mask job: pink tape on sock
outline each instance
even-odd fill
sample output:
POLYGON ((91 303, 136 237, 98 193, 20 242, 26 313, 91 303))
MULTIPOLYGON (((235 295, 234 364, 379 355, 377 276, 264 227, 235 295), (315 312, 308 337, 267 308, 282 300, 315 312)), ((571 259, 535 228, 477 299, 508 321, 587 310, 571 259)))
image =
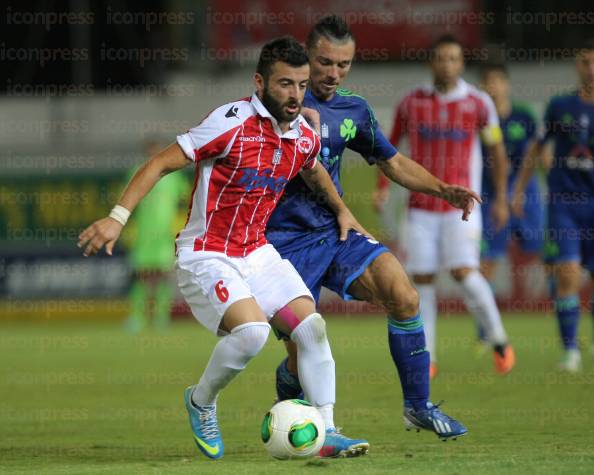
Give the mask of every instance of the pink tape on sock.
POLYGON ((301 322, 293 311, 287 306, 285 306, 278 311, 277 314, 283 322, 287 324, 291 331, 292 332, 301 322))

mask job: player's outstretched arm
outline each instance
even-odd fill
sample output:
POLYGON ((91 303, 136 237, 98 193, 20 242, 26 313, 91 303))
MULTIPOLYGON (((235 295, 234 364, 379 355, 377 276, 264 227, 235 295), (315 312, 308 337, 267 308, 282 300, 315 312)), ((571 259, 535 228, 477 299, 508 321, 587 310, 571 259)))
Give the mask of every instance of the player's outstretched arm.
POLYGON ((467 221, 474 206, 474 202, 481 202, 480 196, 473 191, 465 187, 454 185, 450 185, 441 181, 430 173, 423 167, 399 152, 388 160, 378 161, 377 164, 387 178, 410 190, 437 196, 447 201, 453 206, 463 210, 463 214, 462 219, 467 221))
POLYGON ((176 143, 169 146, 148 160, 134 175, 126 187, 121 198, 108 217, 103 218, 96 221, 85 229, 79 236, 78 247, 85 247, 83 255, 88 256, 94 255, 105 245, 107 255, 111 255, 114 246, 130 214, 146 194, 150 191, 160 178, 171 172, 185 167, 189 162, 179 145, 176 143))
POLYGON ((522 217, 524 213, 525 189, 534 173, 537 165, 537 158, 542 154, 544 147, 540 142, 534 141, 529 147, 525 157, 522 161, 520 167, 515 184, 512 191, 511 208, 513 215, 518 217, 522 217))
POLYGON ((340 230, 340 240, 343 241, 347 239, 348 231, 352 229, 357 231, 367 236, 372 236, 357 221, 340 197, 330 176, 324 167, 318 161, 313 168, 301 170, 300 175, 309 187, 315 192, 321 196, 336 215, 340 230))

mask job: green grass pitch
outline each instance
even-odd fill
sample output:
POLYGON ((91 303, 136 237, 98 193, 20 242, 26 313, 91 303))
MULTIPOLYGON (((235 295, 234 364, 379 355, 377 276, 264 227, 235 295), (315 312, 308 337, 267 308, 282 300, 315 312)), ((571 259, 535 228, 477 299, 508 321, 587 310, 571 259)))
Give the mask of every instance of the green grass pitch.
POLYGON ((585 314, 582 323, 582 345, 584 349, 584 371, 578 375, 565 375, 554 371, 559 353, 553 318, 508 314, 505 320, 516 347, 518 366, 511 375, 501 378, 492 373, 491 355, 476 357, 470 318, 443 318, 439 324, 441 373, 432 386, 432 400, 446 399, 444 410, 469 426, 469 436, 443 444, 431 433, 405 432, 400 415, 402 402, 399 384, 388 352, 384 319, 342 316, 328 319, 328 327, 338 371, 336 421, 345 433, 368 438, 372 446, 368 457, 342 460, 276 461, 268 457, 258 437, 261 419, 273 401, 273 375, 283 347, 271 337, 263 351, 219 398, 219 414, 227 454, 219 461, 208 461, 194 448, 182 399, 183 388, 197 380, 216 339, 193 321, 176 322, 169 333, 126 337, 117 326, 81 323, 3 325, 0 334, 0 473, 109 474, 192 474, 343 473, 371 474, 390 473, 415 474, 585 474, 594 472, 594 371, 590 354, 591 326, 585 314))

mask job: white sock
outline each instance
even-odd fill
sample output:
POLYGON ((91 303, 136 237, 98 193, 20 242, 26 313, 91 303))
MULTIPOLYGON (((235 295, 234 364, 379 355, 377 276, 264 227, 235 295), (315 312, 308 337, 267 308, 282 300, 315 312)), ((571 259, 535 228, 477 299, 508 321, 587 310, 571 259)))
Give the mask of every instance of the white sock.
POLYGON ((506 344, 507 340, 507 336, 501 320, 501 316, 496 304, 493 292, 488 282, 478 270, 474 270, 462 280, 461 285, 464 301, 469 311, 474 314, 475 318, 484 328, 489 342, 494 345, 506 344))
POLYGON ((298 372, 301 385, 304 391, 305 398, 320 411, 327 428, 334 428, 333 413, 333 407, 335 403, 335 365, 327 338, 325 322, 318 313, 313 313, 304 319, 291 333, 291 338, 296 344, 298 348, 297 356, 298 372))
POLYGON ((418 292, 420 301, 420 315, 423 320, 426 340, 426 347, 430 354, 430 358, 432 362, 437 361, 436 356, 436 330, 437 308, 437 302, 435 284, 416 284, 416 288, 418 292))
POLYGON ((333 415, 333 408, 334 408, 333 404, 328 404, 317 408, 321 415, 326 427, 326 430, 335 428, 334 424, 333 415))
POLYGON ((230 334, 222 337, 215 347, 206 368, 192 394, 192 402, 199 406, 214 404, 219 393, 236 375, 244 369, 249 361, 262 349, 269 335, 270 324, 262 322, 252 322, 239 325, 232 330, 230 334))

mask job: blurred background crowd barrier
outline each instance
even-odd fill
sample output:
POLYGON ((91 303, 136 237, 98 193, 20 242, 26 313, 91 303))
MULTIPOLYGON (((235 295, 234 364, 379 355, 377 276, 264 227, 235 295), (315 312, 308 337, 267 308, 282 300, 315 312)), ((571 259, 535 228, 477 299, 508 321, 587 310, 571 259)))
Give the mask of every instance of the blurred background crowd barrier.
MULTIPOLYGON (((505 60, 509 65, 514 97, 532 105, 540 117, 548 97, 574 89, 573 50, 582 38, 592 35, 594 22, 591 1, 510 2, 467 0, 337 0, 315 1, 230 0, 208 1, 174 0, 149 2, 31 1, 3 2, 0 48, 0 293, 0 319, 96 318, 119 319, 127 314, 126 296, 132 279, 127 253, 134 241, 133 220, 114 256, 84 259, 76 245, 78 233, 89 223, 108 212, 115 203, 131 169, 146 159, 144 152, 146 142, 172 143, 176 135, 197 124, 214 106, 251 94, 253 72, 261 44, 278 35, 291 34, 303 41, 310 27, 328 12, 342 15, 350 24, 357 39, 358 56, 345 86, 368 99, 386 135, 391 130, 394 105, 411 87, 430 79, 426 63, 430 43, 445 32, 453 33, 464 43, 468 80, 476 83, 478 67, 487 60, 505 60)), ((366 227, 382 240, 393 240, 401 226, 395 204, 392 216, 376 216, 371 200, 376 172, 349 151, 342 167, 346 201, 366 227)), ((509 309, 543 312, 546 307, 544 274, 538 265, 523 266, 513 255, 499 270, 495 285, 499 301, 509 309)), ((453 311, 459 308, 455 290, 445 278, 440 285, 441 304, 453 311)), ((345 304, 326 294, 323 305, 337 312, 362 310, 358 304, 345 304)), ((184 225, 185 212, 181 207, 171 237, 184 225)), ((180 302, 173 312, 185 313, 180 302)))

